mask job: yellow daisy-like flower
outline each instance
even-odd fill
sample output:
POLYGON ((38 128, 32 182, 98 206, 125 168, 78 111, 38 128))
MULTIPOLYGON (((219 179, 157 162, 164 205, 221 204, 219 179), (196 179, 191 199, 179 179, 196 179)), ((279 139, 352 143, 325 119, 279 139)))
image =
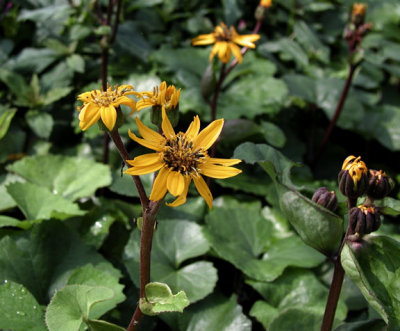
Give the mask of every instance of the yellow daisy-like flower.
POLYGON ((362 176, 368 174, 368 169, 365 163, 362 161, 360 156, 356 158, 356 157, 352 155, 348 157, 347 157, 343 163, 342 168, 342 170, 347 170, 355 185, 360 181, 362 176))
POLYGON ((117 118, 117 112, 116 107, 118 107, 122 104, 131 107, 131 114, 136 110, 136 102, 128 97, 126 96, 133 94, 138 95, 138 93, 133 91, 133 86, 129 85, 120 85, 122 86, 115 85, 115 88, 108 86, 106 91, 99 90, 95 90, 83 93, 78 96, 78 100, 82 101, 83 105, 78 108, 79 113, 80 127, 82 130, 86 130, 99 120, 100 118, 109 131, 112 131, 115 125, 117 118))
POLYGON ((136 121, 140 133, 143 138, 138 137, 129 131, 130 138, 142 145, 155 151, 155 153, 146 154, 127 161, 132 167, 124 172, 131 175, 141 175, 159 171, 154 183, 149 200, 156 201, 163 199, 167 191, 178 198, 173 202, 167 205, 174 207, 179 206, 185 203, 191 179, 211 210, 213 197, 202 175, 214 178, 230 178, 242 172, 240 170, 230 166, 240 163, 240 159, 223 159, 210 157, 207 151, 214 143, 220 134, 224 123, 223 119, 217 120, 213 122, 200 132, 200 118, 196 116, 185 133, 181 132, 176 134, 163 108, 162 113, 162 127, 163 135, 147 127, 136 117, 136 121))
POLYGON ((259 6, 266 8, 268 8, 272 6, 272 0, 260 0, 259 6))
POLYGON ((366 4, 360 3, 354 3, 353 5, 352 12, 352 16, 360 15, 361 16, 365 16, 366 8, 366 4))
POLYGON ((200 35, 192 40, 193 46, 214 44, 211 52, 209 58, 210 61, 217 54, 220 59, 223 63, 227 63, 230 60, 232 52, 237 59, 239 63, 242 61, 242 55, 240 49, 238 45, 250 48, 255 48, 254 42, 258 40, 261 37, 257 34, 239 35, 233 26, 229 28, 223 23, 220 23, 220 25, 216 26, 213 33, 200 35))
POLYGON ((141 92, 142 99, 137 102, 136 106, 136 110, 138 111, 145 108, 152 106, 158 106, 167 110, 175 109, 178 106, 180 94, 181 89, 176 89, 174 85, 167 86, 166 82, 164 80, 160 85, 154 88, 152 92, 141 92))

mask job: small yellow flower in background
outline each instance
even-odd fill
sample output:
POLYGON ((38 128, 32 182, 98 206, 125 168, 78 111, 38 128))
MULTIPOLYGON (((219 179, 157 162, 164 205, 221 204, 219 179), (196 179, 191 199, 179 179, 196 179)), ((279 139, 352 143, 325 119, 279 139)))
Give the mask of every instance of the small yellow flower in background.
POLYGON ((139 156, 132 160, 127 161, 132 167, 124 172, 131 175, 141 175, 159 171, 154 183, 149 200, 156 201, 163 199, 167 191, 178 198, 173 202, 167 205, 174 207, 179 206, 185 203, 191 179, 211 210, 213 197, 202 175, 221 179, 235 176, 242 171, 230 166, 240 163, 240 159, 223 159, 210 157, 207 151, 214 143, 220 135, 224 121, 220 119, 212 122, 200 132, 200 118, 196 116, 185 133, 181 132, 176 134, 163 108, 162 113, 162 135, 145 126, 137 117, 136 121, 140 133, 143 138, 138 137, 129 131, 130 138, 142 145, 156 152, 139 156))
POLYGON ((168 111, 177 107, 179 102, 180 93, 181 89, 176 89, 174 85, 167 86, 166 82, 164 80, 160 85, 154 88, 152 92, 141 92, 142 99, 137 102, 136 106, 136 110, 138 111, 145 108, 152 106, 158 106, 168 111))
POLYGON ((116 107, 118 107, 122 104, 131 107, 131 114, 136 110, 136 102, 128 97, 126 96, 133 94, 138 95, 138 93, 133 91, 133 86, 129 85, 120 85, 122 86, 115 85, 115 88, 108 86, 106 91, 99 90, 95 90, 83 93, 78 96, 78 100, 82 101, 83 105, 78 109, 80 112, 79 117, 80 123, 80 127, 82 130, 86 130, 94 124, 101 118, 103 123, 110 132, 114 128, 117 118, 117 112, 116 107))
POLYGON ((254 42, 258 40, 261 37, 257 34, 240 35, 236 32, 235 28, 231 26, 229 29, 224 23, 220 23, 220 25, 216 26, 213 33, 200 35, 192 40, 193 46, 214 44, 211 52, 209 58, 210 61, 217 54, 220 59, 223 63, 227 63, 230 60, 232 52, 237 59, 240 64, 242 60, 242 55, 238 46, 238 45, 250 48, 255 48, 254 42))
POLYGON ((352 16, 360 15, 361 16, 365 16, 366 8, 366 4, 360 3, 354 3, 353 5, 352 12, 352 16))
POLYGON ((259 6, 266 8, 268 8, 272 6, 272 0, 260 0, 259 6))

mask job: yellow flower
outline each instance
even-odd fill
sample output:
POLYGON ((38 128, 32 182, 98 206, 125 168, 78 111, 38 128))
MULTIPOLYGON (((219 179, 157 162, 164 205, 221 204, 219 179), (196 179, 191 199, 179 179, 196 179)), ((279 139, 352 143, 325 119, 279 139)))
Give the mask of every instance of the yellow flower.
POLYGON ((361 159, 361 157, 356 157, 352 155, 348 157, 347 157, 343 163, 342 168, 342 170, 347 170, 355 185, 360 181, 362 176, 368 174, 368 170, 366 165, 361 159))
POLYGON ((167 205, 174 207, 179 206, 185 203, 188 189, 192 179, 198 191, 211 209, 213 197, 202 175, 214 178, 229 178, 242 172, 231 166, 240 163, 240 159, 227 159, 213 158, 209 156, 207 150, 214 144, 221 132, 224 121, 220 119, 213 122, 200 132, 200 118, 196 116, 185 133, 181 132, 176 134, 166 114, 165 108, 162 112, 162 135, 145 126, 137 117, 136 121, 140 133, 143 138, 138 137, 129 130, 129 136, 138 143, 156 152, 139 156, 132 160, 126 161, 132 166, 125 173, 132 175, 141 175, 159 171, 154 183, 149 200, 156 201, 163 199, 167 191, 178 198, 173 202, 167 205))
POLYGON ((223 63, 227 63, 230 60, 232 52, 237 59, 239 63, 242 61, 242 55, 240 49, 238 45, 250 48, 255 48, 255 44, 253 42, 257 41, 261 37, 257 34, 240 35, 236 32, 235 28, 231 26, 229 29, 224 23, 220 23, 220 25, 215 27, 214 33, 200 35, 192 40, 193 46, 202 45, 214 44, 211 52, 209 58, 210 61, 217 54, 220 59, 223 63))
POLYGON ((152 106, 158 106, 167 110, 173 109, 177 107, 179 102, 180 93, 181 89, 176 89, 174 85, 167 86, 166 82, 164 81, 158 86, 153 89, 153 92, 141 92, 142 99, 137 102, 136 106, 136 110, 138 111, 145 108, 152 106))
POLYGON ((104 124, 110 132, 114 128, 117 118, 117 112, 116 107, 118 107, 122 104, 131 107, 131 114, 136 110, 136 102, 125 95, 137 94, 139 93, 132 91, 134 86, 128 85, 122 85, 120 86, 116 85, 114 90, 111 86, 108 86, 106 91, 99 90, 95 90, 83 93, 78 96, 78 100, 83 101, 83 105, 78 109, 80 112, 79 116, 80 124, 80 128, 85 131, 101 118, 104 124))
POLYGON ((365 16, 366 8, 366 4, 360 3, 354 3, 353 6, 352 11, 352 15, 353 17, 357 15, 364 16, 365 16))
POLYGON ((268 7, 272 6, 272 0, 260 0, 259 6, 266 8, 270 8, 268 7))

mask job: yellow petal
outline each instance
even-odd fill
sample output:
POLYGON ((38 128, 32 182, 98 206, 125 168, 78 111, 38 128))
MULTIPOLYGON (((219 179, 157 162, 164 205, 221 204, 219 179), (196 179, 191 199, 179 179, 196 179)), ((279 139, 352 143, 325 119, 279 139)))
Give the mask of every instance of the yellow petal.
POLYGON ((204 34, 200 35, 192 40, 192 44, 195 46, 202 45, 206 45, 211 44, 215 42, 215 36, 212 32, 211 34, 204 34))
POLYGON ((99 120, 100 116, 100 112, 98 106, 93 104, 88 104, 80 113, 79 117, 80 121, 80 128, 84 131, 86 130, 99 120))
POLYGON ((232 41, 242 46, 244 46, 250 48, 255 48, 255 44, 253 42, 257 41, 260 37, 260 35, 254 34, 250 34, 248 35, 236 35, 236 36, 232 38, 232 41))
POLYGON ((203 176, 198 176, 193 178, 196 188, 202 197, 203 197, 210 209, 212 209, 212 202, 213 198, 208 186, 202 177, 203 176))
POLYGON ((180 173, 176 171, 170 171, 169 175, 168 173, 167 186, 168 190, 172 195, 177 196, 181 194, 182 194, 183 190, 184 190, 185 186, 184 176, 180 173))
POLYGON ((242 61, 242 55, 240 49, 237 45, 233 43, 229 43, 230 48, 233 54, 238 61, 238 63, 241 63, 242 61))
POLYGON ((215 43, 210 53, 209 57, 209 61, 211 61, 214 56, 218 53, 219 47, 219 43, 217 43, 219 42, 215 43))
POLYGON ((231 159, 213 158, 209 158, 207 161, 207 163, 223 165, 224 166, 231 166, 239 163, 243 161, 239 159, 231 159))
POLYGON ((136 135, 129 130, 128 133, 130 138, 136 142, 150 149, 152 149, 156 151, 162 151, 163 147, 163 145, 161 145, 158 143, 154 141, 138 138, 136 135))
POLYGON ((89 102, 92 101, 91 95, 92 93, 92 91, 88 92, 85 92, 77 96, 78 100, 85 102, 89 102))
POLYGON ((142 175, 158 171, 163 165, 163 163, 162 162, 159 162, 151 164, 145 166, 135 167, 128 168, 124 173, 131 175, 142 175))
POLYGON ((231 56, 231 51, 227 42, 223 41, 225 42, 218 42, 218 56, 223 63, 227 63, 230 60, 231 56))
POLYGON ((158 201, 162 199, 165 195, 167 191, 167 181, 169 170, 165 167, 163 167, 159 172, 153 184, 153 186, 149 199, 153 201, 158 201))
POLYGON ((101 117, 103 122, 109 131, 112 131, 115 125, 117 117, 117 113, 115 108, 113 108, 115 107, 111 105, 107 107, 101 107, 100 110, 101 117))
POLYGON ((151 129, 144 125, 138 117, 136 117, 136 123, 138 127, 139 132, 144 139, 152 142, 160 146, 163 146, 165 142, 165 138, 157 132, 151 129))
POLYGON ((219 136, 221 132, 224 122, 223 118, 218 120, 214 121, 207 126, 206 128, 201 131, 199 135, 195 138, 193 142, 194 144, 194 149, 202 148, 205 150, 209 149, 212 146, 219 136))
POLYGON ((233 167, 224 166, 212 164, 208 162, 203 164, 199 167, 199 171, 203 174, 209 177, 222 179, 232 177, 237 175, 242 172, 241 170, 233 167))
POLYGON ((153 100, 148 98, 144 98, 140 100, 139 100, 136 105, 136 110, 138 111, 145 108, 152 106, 155 104, 153 100))
POLYGON ((136 102, 132 99, 128 97, 124 96, 118 98, 115 105, 113 106, 119 106, 121 104, 128 106, 131 108, 131 115, 136 109, 136 102))
POLYGON ((162 129, 164 134, 167 139, 170 139, 176 136, 175 132, 169 120, 164 107, 162 109, 162 129))
POLYGON ((130 165, 134 167, 142 167, 159 162, 161 162, 160 156, 162 155, 159 153, 148 153, 150 154, 146 154, 135 157, 133 160, 126 160, 126 162, 130 165))
POLYGON ((195 137, 197 137, 200 127, 200 120, 198 116, 196 115, 190 125, 185 134, 188 140, 192 141, 195 137))
POLYGON ((189 176, 184 176, 185 184, 185 186, 183 192, 179 195, 177 199, 171 203, 167 203, 165 204, 171 207, 176 207, 181 205, 185 203, 187 199, 187 195, 191 179, 189 176))

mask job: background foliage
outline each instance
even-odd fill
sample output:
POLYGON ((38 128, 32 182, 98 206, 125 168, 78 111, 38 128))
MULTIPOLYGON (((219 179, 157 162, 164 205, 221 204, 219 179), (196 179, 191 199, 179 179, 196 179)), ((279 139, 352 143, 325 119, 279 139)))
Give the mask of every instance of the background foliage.
MULTIPOLYGON (((152 280, 168 283, 174 294, 184 289, 191 304, 182 314, 171 313, 145 319, 141 330, 292 330, 319 330, 332 270, 330 264, 320 252, 334 252, 341 237, 342 219, 332 214, 328 218, 307 199, 317 187, 324 185, 338 192, 336 180, 342 162, 348 154, 361 155, 369 167, 383 169, 395 179, 400 180, 400 103, 398 98, 400 70, 400 5, 397 0, 369 1, 366 19, 375 25, 363 41, 363 62, 358 68, 341 117, 321 158, 312 167, 311 162, 332 116, 347 76, 348 52, 342 35, 350 14, 352 1, 275 0, 261 28, 256 50, 249 52, 226 80, 219 100, 217 117, 227 120, 218 147, 218 156, 243 158, 242 175, 226 180, 213 182, 214 208, 210 211, 194 190, 186 204, 176 209, 163 206, 159 214, 152 255, 152 280), (324 236, 316 239, 316 226, 324 236), (302 194, 287 190, 288 186, 298 189, 302 194), (300 223, 308 215, 306 228, 300 223)), ((107 30, 101 23, 96 11, 108 3, 82 0, 17 0, 0 2, 0 230, 0 328, 14 330, 81 330, 88 326, 93 330, 117 330, 128 324, 138 298, 138 258, 140 233, 132 221, 142 213, 137 193, 129 176, 120 177, 121 162, 117 151, 111 148, 109 165, 101 165, 102 133, 95 125, 84 133, 78 127, 76 95, 100 86, 100 39, 107 30)), ((139 91, 149 90, 164 80, 181 88, 179 128, 185 129, 196 113, 205 123, 211 119, 208 106, 201 97, 201 78, 208 64, 209 48, 191 47, 191 38, 210 31, 221 21, 243 28, 238 33, 250 33, 255 23, 253 16, 258 1, 230 0, 216 1, 137 0, 124 2, 120 26, 109 59, 109 83, 132 84, 139 91)), ((381 329, 387 323, 395 328, 399 324, 398 287, 398 262, 378 256, 399 251, 399 230, 395 218, 400 208, 397 189, 383 202, 386 212, 380 233, 389 236, 372 238, 372 259, 358 257, 345 247, 345 268, 351 279, 346 278, 335 320, 336 330, 381 329), (357 274, 365 266, 372 272, 357 274), (376 286, 376 276, 384 281, 376 286)), ((131 118, 120 130, 132 156, 144 152, 127 139, 127 129, 136 130, 131 118)), ((149 126, 149 112, 144 110, 137 115, 149 126)), ((152 176, 143 176, 146 190, 150 192, 152 176)))

